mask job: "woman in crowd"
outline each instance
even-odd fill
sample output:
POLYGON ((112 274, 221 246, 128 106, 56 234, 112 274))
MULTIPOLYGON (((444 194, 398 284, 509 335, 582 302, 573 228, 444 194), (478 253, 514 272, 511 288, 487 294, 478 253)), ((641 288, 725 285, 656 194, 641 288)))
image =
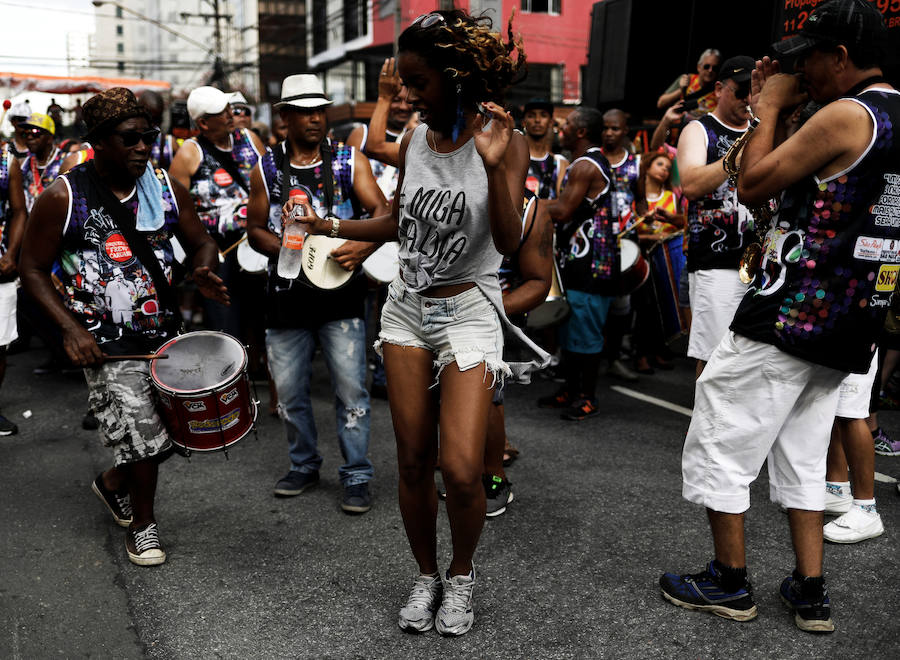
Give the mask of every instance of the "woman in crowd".
MULTIPOLYGON (((685 217, 681 209, 681 201, 671 185, 673 161, 666 151, 662 150, 642 155, 638 183, 638 194, 635 200, 635 212, 646 219, 636 228, 643 251, 646 256, 651 249, 666 249, 665 241, 671 238, 684 227, 685 217)), ((668 360, 668 350, 661 321, 658 296, 652 278, 632 295, 636 312, 634 335, 634 349, 635 368, 639 373, 652 374, 654 367, 665 369, 673 368, 668 360)))
MULTIPOLYGON (((485 494, 481 478, 487 422, 493 391, 510 373, 521 373, 517 366, 504 362, 502 324, 506 322, 497 274, 503 255, 513 253, 520 244, 522 195, 529 158, 524 138, 513 131, 513 119, 498 103, 526 59, 508 29, 508 43, 490 29, 490 20, 471 17, 461 10, 431 12, 415 20, 399 37, 398 69, 409 96, 423 123, 402 137, 399 156, 400 179, 390 215, 362 221, 301 217, 312 233, 373 241, 399 240, 400 275, 390 286, 376 349, 383 351, 390 404, 398 452, 400 510, 419 573, 406 606, 400 610, 399 626, 408 631, 427 631, 434 625, 441 634, 461 635, 473 625, 474 554, 485 516, 485 494), (454 552, 443 581, 438 569, 436 534, 437 498, 433 470, 438 459, 438 441, 454 552)), ((286 203, 283 218, 287 222, 294 204, 286 203)), ((532 345, 542 362, 547 355, 532 345)))

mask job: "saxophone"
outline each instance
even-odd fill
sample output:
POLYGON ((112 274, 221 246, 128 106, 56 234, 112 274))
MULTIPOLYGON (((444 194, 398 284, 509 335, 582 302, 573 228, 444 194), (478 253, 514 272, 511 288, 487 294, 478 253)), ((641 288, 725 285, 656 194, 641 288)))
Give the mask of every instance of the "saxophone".
MULTIPOLYGON (((771 199, 759 206, 747 207, 753 219, 753 237, 750 244, 746 248, 740 260, 739 277, 743 283, 748 284, 753 281, 761 263, 762 257, 762 246, 772 218, 776 209, 775 201, 771 199)), ((739 169, 737 165, 737 160, 741 152, 760 122, 748 105, 747 109, 750 115, 750 122, 747 130, 733 143, 724 156, 723 165, 725 171, 733 185, 737 187, 739 169)))

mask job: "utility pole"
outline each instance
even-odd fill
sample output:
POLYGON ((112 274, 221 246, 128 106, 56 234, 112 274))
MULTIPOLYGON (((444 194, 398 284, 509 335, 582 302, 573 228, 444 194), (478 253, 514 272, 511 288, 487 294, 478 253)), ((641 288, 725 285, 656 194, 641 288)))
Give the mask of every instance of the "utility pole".
POLYGON ((215 50, 213 67, 213 71, 210 77, 209 84, 225 89, 227 86, 227 77, 223 57, 223 52, 222 33, 220 23, 220 19, 225 19, 230 22, 232 18, 232 14, 224 14, 220 12, 220 0, 204 0, 212 9, 212 13, 204 13, 194 14, 187 12, 182 12, 181 17, 185 20, 191 17, 197 17, 202 18, 206 21, 213 20, 215 50))

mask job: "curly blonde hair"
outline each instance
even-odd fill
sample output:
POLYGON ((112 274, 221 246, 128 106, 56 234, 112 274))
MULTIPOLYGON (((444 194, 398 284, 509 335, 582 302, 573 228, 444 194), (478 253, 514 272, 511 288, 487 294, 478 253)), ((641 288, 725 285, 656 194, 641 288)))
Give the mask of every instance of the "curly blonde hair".
POLYGON ((446 83, 459 86, 464 100, 475 102, 491 101, 502 103, 504 93, 513 84, 523 78, 527 68, 521 36, 512 34, 512 13, 507 26, 507 39, 505 43, 499 32, 493 32, 490 17, 474 17, 459 9, 433 12, 418 19, 405 29, 398 39, 398 50, 415 53, 444 74, 446 83), (439 15, 443 20, 428 21, 434 15, 439 15))

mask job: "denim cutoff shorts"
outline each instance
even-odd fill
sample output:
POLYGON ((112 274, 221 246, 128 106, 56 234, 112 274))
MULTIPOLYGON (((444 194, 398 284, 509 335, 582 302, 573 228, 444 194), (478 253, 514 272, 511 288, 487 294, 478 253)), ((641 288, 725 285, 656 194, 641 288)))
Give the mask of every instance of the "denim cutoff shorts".
POLYGON ((503 335, 501 321, 494 306, 477 286, 451 297, 431 298, 409 291, 399 278, 389 284, 387 300, 381 312, 381 329, 374 348, 380 356, 383 343, 406 347, 415 347, 429 350, 435 355, 434 364, 437 372, 433 386, 437 384, 444 366, 456 361, 459 371, 465 371, 485 363, 485 382, 489 373, 492 377, 489 386, 502 385, 504 379, 512 373, 503 359, 503 335))

